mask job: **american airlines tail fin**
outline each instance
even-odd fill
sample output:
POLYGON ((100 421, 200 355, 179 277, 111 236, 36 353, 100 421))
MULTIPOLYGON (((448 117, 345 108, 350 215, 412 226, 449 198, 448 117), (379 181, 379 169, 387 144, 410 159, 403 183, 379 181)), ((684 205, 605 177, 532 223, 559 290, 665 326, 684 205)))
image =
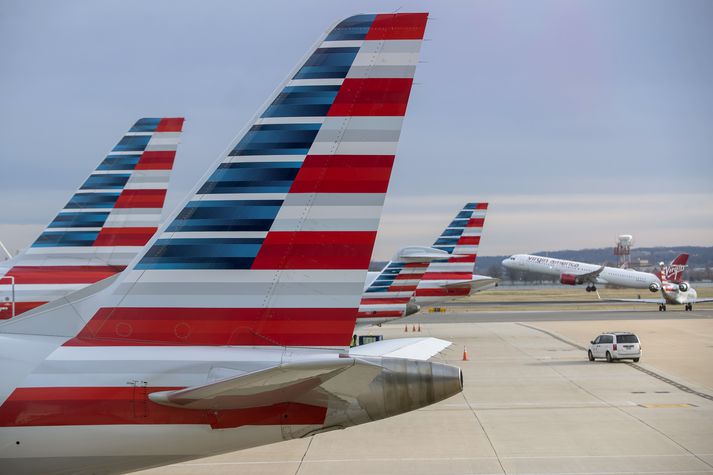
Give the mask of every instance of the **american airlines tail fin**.
POLYGON ((136 122, 102 161, 30 247, 12 260, 9 268, 0 281, 0 292, 9 299, 1 305, 5 308, 0 313, 0 318, 8 318, 16 315, 53 300, 122 271, 153 236, 159 225, 167 188, 184 120, 183 118, 142 118, 136 122))
POLYGON ((675 283, 679 283, 683 281, 683 275, 686 268, 689 256, 690 255, 686 253, 681 253, 676 258, 671 261, 670 265, 666 267, 664 276, 662 281, 665 281, 675 283))
POLYGON ((478 249, 489 203, 479 203, 471 202, 464 206, 434 243, 433 248, 442 250, 453 255, 447 259, 435 261, 430 263, 416 291, 416 297, 423 302, 433 298, 468 296, 471 290, 470 286, 462 286, 448 287, 452 284, 473 280, 473 274, 476 262, 478 249))
POLYGON ((412 302, 412 298, 431 261, 447 259, 450 255, 445 251, 436 249, 419 247, 409 247, 400 250, 384 268, 365 291, 362 297, 357 318, 357 325, 372 325, 399 318, 418 311, 418 306, 412 302))
POLYGON ((72 337, 65 345, 219 345, 349 347, 355 322, 426 24, 425 12, 351 16, 327 32, 228 149, 132 264, 104 289, 86 290, 67 297, 68 306, 48 305, 1 327, 2 332, 50 332, 42 320, 56 320, 55 331, 72 337))

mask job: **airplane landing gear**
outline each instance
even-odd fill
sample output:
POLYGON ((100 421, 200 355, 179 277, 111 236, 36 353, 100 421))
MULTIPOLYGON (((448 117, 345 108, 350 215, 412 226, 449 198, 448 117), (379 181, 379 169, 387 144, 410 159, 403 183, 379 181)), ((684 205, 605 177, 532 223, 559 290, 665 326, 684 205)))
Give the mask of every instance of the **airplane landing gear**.
POLYGON ((666 311, 666 305, 664 304, 660 304, 659 307, 659 311, 666 311))
POLYGON ((588 292, 596 292, 597 289, 595 285, 588 285, 585 290, 588 292))
POLYGON ((686 304, 685 305, 685 311, 692 311, 692 303, 688 303, 686 304))

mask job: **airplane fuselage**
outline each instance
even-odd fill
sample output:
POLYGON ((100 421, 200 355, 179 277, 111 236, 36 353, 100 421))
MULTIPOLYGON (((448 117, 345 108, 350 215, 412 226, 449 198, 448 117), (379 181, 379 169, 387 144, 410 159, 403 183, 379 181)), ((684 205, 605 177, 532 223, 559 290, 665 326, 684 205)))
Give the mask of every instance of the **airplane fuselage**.
MULTIPOLYGON (((510 269, 556 276, 561 276, 565 275, 574 276, 595 272, 601 269, 599 265, 541 256, 518 254, 506 259, 501 264, 510 269)), ((604 267, 600 274, 590 282, 594 284, 609 284, 628 288, 647 289, 653 284, 661 285, 658 277, 650 273, 612 267, 604 267)))
POLYGON ((668 304, 683 305, 690 303, 695 303, 697 299, 697 291, 687 283, 676 283, 666 282, 662 284, 661 291, 662 296, 668 304), (683 288, 686 290, 681 290, 683 288))

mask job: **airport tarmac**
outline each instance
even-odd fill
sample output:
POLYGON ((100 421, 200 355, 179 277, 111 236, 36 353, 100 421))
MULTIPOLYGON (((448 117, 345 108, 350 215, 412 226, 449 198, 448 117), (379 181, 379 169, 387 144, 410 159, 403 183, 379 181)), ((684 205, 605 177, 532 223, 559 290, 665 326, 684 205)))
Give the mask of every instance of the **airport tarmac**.
POLYGON ((410 319, 409 332, 404 334, 404 322, 368 330, 392 339, 412 335, 413 321, 420 322, 422 331, 415 336, 433 336, 451 340, 455 344, 434 359, 461 366, 465 375, 464 393, 422 410, 345 430, 140 472, 144 474, 212 474, 308 475, 327 474, 503 474, 686 474, 713 473, 713 370, 707 368, 713 360, 713 311, 680 312, 567 312, 549 312, 550 320, 536 312, 494 312, 490 314, 426 314, 410 319), (639 364, 589 362, 581 347, 602 330, 635 330, 642 339, 644 354, 639 364), (467 347, 470 361, 462 361, 463 346, 467 347), (448 318, 463 319, 449 324, 448 318), (538 320, 525 320, 534 314, 538 320))

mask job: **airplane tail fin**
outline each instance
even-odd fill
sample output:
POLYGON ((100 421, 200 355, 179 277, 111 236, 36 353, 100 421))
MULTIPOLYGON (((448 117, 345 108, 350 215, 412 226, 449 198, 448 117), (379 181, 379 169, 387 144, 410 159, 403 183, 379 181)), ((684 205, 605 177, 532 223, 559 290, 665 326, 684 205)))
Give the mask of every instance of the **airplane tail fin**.
MULTIPOLYGON (((47 321, 67 318, 60 331, 79 326, 66 345, 215 345, 349 347, 375 239, 427 19, 426 12, 351 16, 325 34, 230 147, 125 272, 106 288, 86 298, 76 294, 67 298, 71 304, 59 309, 50 304, 47 321)), ((43 316, 42 307, 33 314, 5 324, 1 330, 8 332, 48 331, 31 321, 43 316)))
POLYGON ((472 280, 479 246, 488 206, 486 202, 480 203, 472 202, 465 205, 458 213, 434 243, 433 248, 442 250, 453 255, 447 259, 434 261, 430 263, 416 292, 416 296, 422 300, 450 296, 469 296, 470 288, 466 286, 447 288, 451 284, 472 280))
MULTIPOLYGON (((119 272, 125 268, 155 233, 159 225, 167 188, 184 120, 183 118, 142 118, 136 122, 101 162, 29 248, 12 260, 12 266, 1 280, 4 292, 14 281, 15 313, 19 314, 119 272)), ((9 317, 13 312, 3 311, 0 315, 9 317)))
MULTIPOLYGON (((409 247, 400 250, 386 266, 365 291, 362 297, 357 318, 357 324, 363 325, 380 323, 405 316, 410 309, 411 300, 430 262, 437 260, 448 259, 449 255, 446 251, 431 248, 409 247)), ((413 310, 417 311, 417 307, 413 306, 413 310)))
POLYGON ((687 265, 689 254, 685 253, 681 253, 676 258, 671 261, 670 265, 666 267, 665 271, 664 280, 668 282, 679 283, 683 281, 683 275, 687 265))

